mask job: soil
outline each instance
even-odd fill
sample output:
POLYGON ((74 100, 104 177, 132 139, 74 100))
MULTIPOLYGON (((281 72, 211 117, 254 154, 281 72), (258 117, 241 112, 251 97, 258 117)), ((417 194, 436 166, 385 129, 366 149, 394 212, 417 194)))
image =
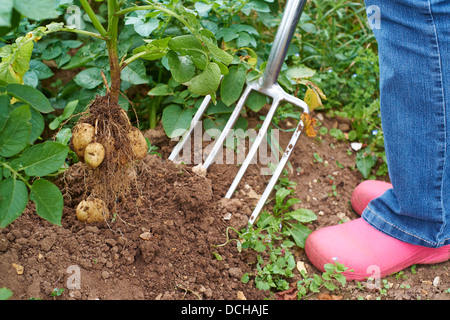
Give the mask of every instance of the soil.
MULTIPOLYGON (((158 146, 162 156, 148 155, 137 169, 138 186, 130 197, 122 200, 108 222, 85 225, 75 218, 75 208, 85 196, 86 186, 80 166, 76 164, 67 170, 65 176, 57 182, 63 192, 65 205, 61 226, 55 226, 37 216, 31 201, 23 215, 5 229, 0 230, 0 287, 6 287, 13 291, 12 300, 40 299, 45 300, 198 300, 235 300, 242 299, 255 300, 287 298, 289 294, 277 296, 270 292, 258 290, 252 280, 245 284, 240 281, 242 274, 255 271, 256 254, 246 251, 238 252, 234 242, 220 247, 213 247, 226 242, 226 227, 231 226, 237 229, 244 228, 256 202, 255 195, 261 195, 269 178, 261 174, 259 165, 251 165, 235 198, 227 202, 221 201, 239 168, 235 165, 213 164, 204 178, 192 172, 192 165, 176 164, 166 159, 175 143, 165 136, 161 128, 145 132, 152 144, 158 146), (59 296, 52 294, 55 288, 64 289, 59 296)), ((295 184, 295 197, 302 201, 298 206, 315 211, 319 219, 307 226, 312 230, 358 217, 349 204, 351 192, 363 178, 355 168, 355 155, 348 142, 340 142, 326 134, 322 139, 301 137, 290 159, 291 168, 286 177, 295 184), (338 194, 333 195, 333 183, 338 194)), ((433 265, 420 265, 384 278, 383 290, 370 290, 362 283, 349 281, 344 288, 331 292, 322 287, 321 292, 309 295, 308 300, 336 299, 341 300, 374 299, 410 300, 423 299, 438 300, 449 299, 450 278, 449 273, 450 262, 433 265)), ((309 262, 303 250, 299 248, 294 253, 297 261, 304 262, 308 275, 321 274, 309 262)), ((325 118, 320 122, 328 128, 342 126, 338 120, 325 118)), ((282 133, 281 140, 284 146, 289 139, 289 133, 282 133)), ((296 269, 293 284, 300 278, 296 269)))

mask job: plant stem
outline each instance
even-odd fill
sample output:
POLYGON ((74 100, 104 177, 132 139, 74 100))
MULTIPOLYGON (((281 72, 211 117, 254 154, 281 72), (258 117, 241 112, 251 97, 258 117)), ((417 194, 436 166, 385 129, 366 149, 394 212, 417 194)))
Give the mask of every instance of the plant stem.
POLYGON ((105 38, 107 38, 108 34, 96 16, 92 8, 89 4, 87 0, 80 0, 81 3, 84 9, 91 20, 95 28, 97 29, 101 36, 102 36, 105 38))
POLYGON ((156 128, 157 124, 157 110, 159 103, 159 99, 154 99, 151 104, 150 108, 149 123, 149 128, 152 129, 156 128))
POLYGON ((118 22, 119 18, 116 14, 117 8, 117 0, 108 0, 108 39, 106 40, 109 59, 110 65, 111 87, 111 103, 118 103, 119 96, 120 92, 121 78, 121 67, 119 61, 117 45, 118 33, 118 22))
POLYGON ((149 53, 147 51, 143 51, 141 52, 136 54, 131 56, 131 57, 127 59, 121 63, 121 68, 122 70, 128 65, 132 62, 149 53))
POLYGON ((25 183, 27 187, 31 190, 31 186, 25 178, 15 170, 8 164, 4 162, 0 162, 0 166, 2 166, 6 168, 16 177, 17 177, 25 183))
POLYGON ((71 32, 80 34, 84 35, 89 36, 103 40, 105 40, 105 38, 101 35, 97 33, 87 31, 83 30, 75 29, 66 28, 62 28, 61 31, 71 32))

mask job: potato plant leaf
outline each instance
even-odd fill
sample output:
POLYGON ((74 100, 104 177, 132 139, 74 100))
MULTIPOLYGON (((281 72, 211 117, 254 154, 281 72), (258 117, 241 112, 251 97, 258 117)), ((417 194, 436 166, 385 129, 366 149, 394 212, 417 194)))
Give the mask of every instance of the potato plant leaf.
POLYGON ((178 36, 171 39, 168 44, 170 49, 178 53, 183 56, 189 55, 197 68, 203 70, 207 65, 207 53, 201 42, 193 35, 181 35, 183 36, 178 36))
POLYGON ((31 188, 30 196, 30 200, 34 201, 36 206, 36 212, 39 216, 48 221, 56 225, 61 226, 61 220, 63 208, 63 198, 61 193, 59 189, 52 183, 44 179, 39 179, 34 182, 31 188))
POLYGON ((55 9, 55 0, 41 0, 37 3, 33 1, 29 0, 14 0, 14 8, 27 18, 34 20, 41 20, 54 19, 58 17, 58 13, 55 9))
POLYGON ((101 76, 101 69, 96 67, 92 67, 92 68, 85 69, 78 73, 74 78, 74 80, 80 87, 88 89, 93 89, 100 85, 100 84, 104 82, 101 76))
POLYGON ((28 202, 28 193, 27 188, 24 182, 15 179, 11 177, 0 182, 0 228, 4 228, 11 223, 18 217, 21 215, 26 206, 28 202))
POLYGON ((166 55, 168 51, 168 42, 169 42, 171 38, 167 36, 167 38, 147 41, 145 42, 149 42, 145 45, 138 47, 133 50, 133 54, 137 54, 142 52, 146 52, 147 53, 140 57, 146 60, 154 60, 159 59, 166 55))
POLYGON ((184 109, 177 105, 173 104, 163 109, 162 120, 164 129, 168 137, 172 138, 180 136, 189 128, 192 117, 192 113, 191 109, 184 109))
POLYGON ((51 141, 47 141, 41 144, 37 144, 25 150, 20 159, 22 167, 27 175, 32 176, 44 176, 52 173, 58 170, 64 163, 69 151, 69 148, 59 143, 51 141))
POLYGON ((30 86, 18 84, 10 84, 6 86, 7 93, 19 100, 23 101, 39 111, 43 113, 49 113, 55 110, 54 109, 47 98, 43 93, 36 89, 30 86))
POLYGON ((31 118, 31 114, 29 106, 23 105, 11 111, 2 131, 0 131, 0 156, 7 157, 13 156, 22 150, 28 143, 30 138, 31 130, 31 124, 28 122, 31 118))
POLYGON ((220 91, 221 100, 228 106, 229 106, 238 100, 240 96, 245 83, 246 77, 246 68, 241 64, 237 65, 239 66, 234 66, 229 69, 229 74, 225 75, 222 81, 220 91))
POLYGON ((188 82, 190 80, 195 76, 195 66, 192 60, 189 56, 184 56, 180 55, 173 51, 169 51, 167 55, 169 67, 174 80, 180 83, 188 82))
POLYGON ((33 41, 30 41, 25 38, 21 38, 23 39, 12 45, 3 46, 1 55, 2 61, 0 64, 0 85, 6 85, 10 83, 21 84, 23 81, 23 77, 29 68, 29 64, 34 46, 33 41))
POLYGON ((189 86, 189 90, 194 93, 200 95, 207 95, 215 92, 218 88, 220 83, 221 75, 220 68, 216 63, 210 62, 202 73, 198 75, 191 79, 189 86))
POLYGON ((146 75, 146 69, 144 64, 142 60, 136 60, 131 63, 124 68, 121 73, 121 79, 135 85, 143 84, 147 84, 149 81, 148 77, 146 75))

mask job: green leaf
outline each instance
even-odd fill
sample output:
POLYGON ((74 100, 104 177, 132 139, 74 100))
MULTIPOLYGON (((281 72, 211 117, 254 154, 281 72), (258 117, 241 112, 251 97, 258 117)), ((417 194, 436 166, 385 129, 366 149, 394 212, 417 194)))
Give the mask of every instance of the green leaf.
POLYGON ((11 22, 13 6, 13 0, 4 0, 0 2, 0 27, 9 27, 11 26, 11 22))
POLYGON ((172 138, 180 136, 189 128, 192 117, 192 113, 191 109, 182 109, 180 106, 172 104, 174 105, 170 105, 163 110, 162 119, 163 126, 166 133, 169 138, 172 138))
POLYGON ((55 9, 55 0, 41 0, 37 3, 33 0, 14 0, 14 8, 27 18, 34 20, 39 20, 54 19, 58 17, 58 14, 55 9))
POLYGON ((286 231, 291 235, 295 242, 297 246, 301 247, 299 248, 304 248, 306 239, 311 232, 311 230, 299 222, 300 223, 294 224, 288 223, 289 227, 286 231))
MULTIPOLYGON (((9 26, 0 26, 0 37, 2 37, 8 34, 10 31, 19 26, 21 19, 21 15, 17 10, 13 9, 11 13, 10 24, 9 26)), ((1 12, 4 9, 0 9, 1 12)), ((8 0, 10 1, 12 0, 8 0)))
POLYGON ((174 80, 180 83, 188 82, 190 80, 195 76, 195 66, 192 60, 189 56, 184 56, 180 55, 173 51, 169 51, 167 55, 169 67, 174 80))
POLYGON ((230 114, 232 113, 234 109, 231 107, 226 105, 223 101, 219 100, 216 104, 211 104, 207 109, 205 112, 206 115, 215 115, 226 114, 230 114))
POLYGON ((88 44, 80 48, 76 53, 71 59, 69 63, 66 64, 61 68, 65 70, 68 69, 77 68, 83 66, 97 58, 101 54, 105 52, 105 48, 103 43, 99 45, 94 44, 88 44))
POLYGON ((18 84, 9 84, 6 88, 7 92, 11 95, 17 99, 22 101, 28 104, 39 111, 43 113, 48 113, 54 111, 54 109, 45 95, 37 89, 30 86, 18 84))
POLYGON ((6 95, 0 95, 0 133, 3 129, 9 116, 10 106, 10 97, 6 95))
POLYGON ((280 206, 283 202, 286 197, 291 194, 291 190, 289 190, 285 188, 280 188, 276 193, 276 206, 280 206))
POLYGON ((0 182, 0 228, 4 228, 11 223, 20 216, 23 212, 28 202, 28 193, 27 188, 24 182, 15 179, 11 177, 0 182))
POLYGON ((2 131, 0 131, 0 156, 7 157, 13 156, 21 151, 28 143, 30 139, 31 129, 31 124, 28 122, 31 118, 31 112, 29 106, 23 105, 12 110, 4 126, 2 131))
POLYGON ((0 63, 0 86, 5 85, 9 83, 20 83, 21 81, 21 77, 15 73, 12 67, 9 63, 5 62, 1 62, 3 63, 0 63))
POLYGON ((205 41, 205 44, 211 53, 213 57, 214 58, 219 61, 226 65, 229 65, 233 60, 233 56, 221 49, 216 45, 208 41, 205 41))
POLYGON ((195 7, 196 11, 200 14, 202 14, 206 13, 212 9, 213 5, 214 4, 210 4, 199 1, 195 2, 195 7))
POLYGON ((61 168, 64 163, 69 151, 69 148, 59 143, 51 141, 46 141, 46 142, 32 146, 23 153, 20 159, 22 167, 27 175, 32 176, 37 176, 41 177, 52 173, 61 168))
POLYGON ((48 32, 55 32, 59 31, 64 28, 64 23, 62 22, 53 22, 45 26, 47 27, 48 32))
POLYGON ((260 252, 264 252, 266 249, 266 245, 264 245, 261 241, 257 241, 254 247, 253 248, 255 251, 260 252))
POLYGON ((345 276, 343 274, 337 273, 339 274, 335 274, 334 277, 342 286, 345 286, 347 280, 345 276))
POLYGON ((202 70, 206 67, 207 63, 207 53, 201 42, 195 36, 191 35, 184 35, 175 37, 170 40, 168 44, 170 49, 178 53, 183 56, 187 55, 191 56, 192 60, 197 68, 202 70))
POLYGON ((41 57, 42 60, 52 60, 56 58, 62 54, 63 52, 61 47, 58 43, 54 43, 51 45, 46 47, 43 51, 41 57))
POLYGON ((368 178, 370 174, 372 169, 374 166, 376 162, 376 158, 370 155, 367 155, 363 150, 362 152, 358 152, 356 156, 356 165, 358 170, 360 171, 364 178, 368 178))
POLYGON ((217 90, 220 83, 221 75, 220 68, 216 63, 210 62, 202 73, 194 77, 190 82, 189 86, 189 90, 193 93, 200 95, 207 95, 213 93, 217 90))
POLYGON ((272 225, 273 220, 277 221, 279 219, 275 219, 274 216, 266 211, 263 211, 260 215, 258 221, 257 220, 257 225, 259 228, 263 228, 267 226, 272 225))
POLYGON ((149 96, 164 96, 173 94, 173 92, 169 86, 164 84, 160 84, 155 87, 151 89, 148 93, 149 96))
POLYGON ((29 68, 29 64, 34 46, 33 41, 29 40, 25 40, 24 41, 22 37, 22 41, 18 41, 16 45, 5 46, 8 50, 9 55, 2 54, 3 59, 0 65, 0 85, 5 85, 9 83, 14 83, 18 84, 22 83, 23 77, 29 68))
POLYGON ((2 288, 0 288, 0 300, 8 300, 13 294, 14 293, 10 290, 4 287, 2 288))
POLYGON ((252 91, 247 99, 246 104, 247 107, 253 111, 256 112, 260 111, 263 108, 267 101, 267 97, 264 95, 258 92, 254 91, 252 91))
POLYGON ((312 211, 307 209, 302 208, 294 211, 289 212, 285 214, 285 217, 294 219, 300 222, 307 223, 311 222, 317 219, 317 218, 316 214, 312 211))
POLYGON ((135 85, 143 84, 147 84, 149 80, 146 74, 146 69, 143 61, 141 60, 136 60, 131 63, 124 68, 121 73, 121 79, 135 85))
POLYGON ((307 67, 303 65, 299 65, 299 66, 290 67, 286 72, 286 76, 293 79, 309 78, 313 76, 316 72, 316 71, 307 67))
POLYGON ((159 20, 155 18, 152 18, 148 21, 139 20, 134 23, 134 28, 136 32, 137 33, 143 37, 149 37, 151 33, 159 27, 159 20))
POLYGON ((238 100, 240 96, 245 83, 246 77, 246 68, 241 64, 237 65, 239 66, 234 66, 229 69, 229 73, 223 77, 220 90, 220 96, 222 101, 228 106, 229 106, 238 100))
POLYGON ((81 87, 88 89, 93 89, 100 85, 103 81, 101 74, 101 69, 96 67, 92 67, 92 68, 85 69, 80 72, 74 77, 74 81, 81 87))
POLYGON ((168 38, 153 40, 145 41, 149 43, 148 44, 138 47, 137 48, 133 50, 133 54, 137 54, 145 51, 148 53, 140 57, 143 59, 148 60, 154 60, 159 59, 166 55, 168 51, 168 42, 169 42, 171 38, 169 36, 168 38))
POLYGON ((56 118, 49 124, 49 129, 54 130, 65 120, 69 119, 72 115, 76 108, 78 104, 78 100, 74 100, 69 102, 68 102, 63 112, 60 116, 56 118))
POLYGON ((34 201, 36 206, 36 212, 39 216, 48 221, 56 225, 61 226, 61 220, 63 208, 63 198, 61 193, 59 189, 52 183, 44 179, 39 179, 34 182, 31 188, 30 196, 30 200, 34 201))
POLYGON ((223 38, 224 41, 227 42, 231 41, 239 37, 239 33, 234 30, 230 28, 223 28, 218 31, 217 36, 218 39, 223 38))
POLYGON ((41 113, 35 109, 34 108, 30 108, 31 113, 31 117, 30 121, 31 125, 31 132, 29 142, 29 144, 33 144, 36 140, 38 138, 39 138, 45 128, 45 124, 44 119, 41 113))

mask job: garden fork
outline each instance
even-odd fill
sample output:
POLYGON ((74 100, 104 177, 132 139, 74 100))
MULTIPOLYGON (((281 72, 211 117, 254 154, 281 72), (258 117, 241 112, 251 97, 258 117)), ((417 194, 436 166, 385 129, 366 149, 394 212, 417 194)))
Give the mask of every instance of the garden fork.
MULTIPOLYGON (((248 97, 252 91, 256 91, 269 97, 272 98, 272 104, 260 129, 249 151, 225 197, 230 199, 255 155, 262 140, 266 134, 269 126, 278 107, 281 102, 285 101, 303 109, 303 113, 309 113, 308 105, 303 101, 293 96, 286 93, 277 82, 280 71, 283 64, 290 44, 305 4, 307 0, 288 0, 287 4, 270 52, 266 68, 262 77, 257 80, 247 83, 244 92, 238 101, 229 119, 203 164, 197 166, 206 171, 215 159, 224 142, 239 116, 244 105, 248 97)), ((299 138, 304 126, 303 122, 300 120, 292 136, 290 141, 272 175, 266 188, 260 198, 249 220, 250 226, 254 223, 278 180, 281 173, 284 168, 293 149, 299 138)), ((193 118, 190 127, 181 138, 179 142, 174 148, 168 160, 175 160, 181 150, 208 106, 211 100, 211 96, 206 96, 193 118)))

